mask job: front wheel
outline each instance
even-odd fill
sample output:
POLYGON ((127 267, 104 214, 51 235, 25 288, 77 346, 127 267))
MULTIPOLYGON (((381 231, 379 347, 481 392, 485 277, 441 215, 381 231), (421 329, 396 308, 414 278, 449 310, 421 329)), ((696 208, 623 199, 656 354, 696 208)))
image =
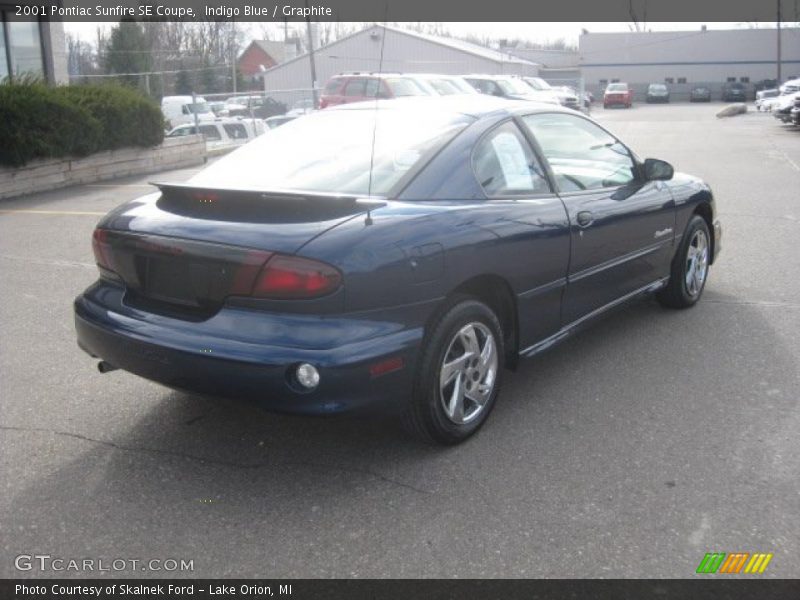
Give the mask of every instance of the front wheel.
POLYGON ((711 239, 707 222, 701 217, 695 214, 689 222, 679 248, 672 262, 670 278, 667 286, 658 292, 657 298, 662 305, 673 308, 687 308, 694 305, 700 298, 703 292, 707 278, 711 254, 711 239))
POLYGON ((403 417, 403 425, 411 433, 427 441, 448 445, 462 442, 473 434, 483 425, 492 409, 499 391, 500 377, 504 364, 504 344, 501 326, 495 313, 485 304, 477 300, 465 298, 455 302, 439 319, 427 340, 418 366, 420 375, 409 407, 403 417))

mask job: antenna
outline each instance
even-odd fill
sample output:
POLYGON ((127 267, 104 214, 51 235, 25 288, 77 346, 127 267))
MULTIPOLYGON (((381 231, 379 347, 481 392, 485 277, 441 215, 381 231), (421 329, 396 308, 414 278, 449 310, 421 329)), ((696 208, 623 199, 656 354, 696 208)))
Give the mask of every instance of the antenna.
MULTIPOLYGON (((377 122, 377 106, 381 83, 380 77, 375 92, 375 109, 371 149, 369 174, 368 185, 368 197, 371 196, 372 181, 374 162, 374 155, 376 138, 377 122)), ((388 0, 386 0, 385 7, 384 20, 379 61, 378 72, 380 75, 382 72, 386 33, 386 24, 388 20, 388 0)), ((372 220, 368 210, 367 219, 367 224, 371 224, 372 220)))

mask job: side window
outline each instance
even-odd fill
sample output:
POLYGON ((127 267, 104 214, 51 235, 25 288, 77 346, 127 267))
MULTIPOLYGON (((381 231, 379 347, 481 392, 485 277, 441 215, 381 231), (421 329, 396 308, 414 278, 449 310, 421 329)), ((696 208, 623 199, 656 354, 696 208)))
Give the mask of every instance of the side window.
POLYGON ((473 167, 475 174, 488 198, 497 197, 549 193, 550 189, 541 166, 536 159, 527 141, 514 122, 508 121, 495 128, 480 141, 473 154, 473 167))
POLYGON ((539 144, 545 157, 554 173, 559 189, 564 192, 618 187, 631 182, 635 177, 634 161, 628 149, 616 139, 597 125, 581 117, 568 114, 554 113, 542 113, 525 116, 522 120, 529 128, 539 144))
POLYGON ((377 97, 380 86, 380 80, 374 78, 365 80, 364 94, 366 97, 373 98, 377 97))
POLYGON ((327 84, 325 88, 324 93, 328 95, 331 95, 340 93, 342 85, 342 79, 331 79, 327 84))
POLYGON ((352 79, 347 83, 345 88, 344 95, 348 97, 364 97, 366 89, 366 80, 363 78, 355 78, 357 79, 352 79))
POLYGON ((221 136, 219 132, 215 126, 211 125, 201 125, 199 129, 200 129, 200 133, 204 134, 209 141, 217 141, 221 140, 221 136))

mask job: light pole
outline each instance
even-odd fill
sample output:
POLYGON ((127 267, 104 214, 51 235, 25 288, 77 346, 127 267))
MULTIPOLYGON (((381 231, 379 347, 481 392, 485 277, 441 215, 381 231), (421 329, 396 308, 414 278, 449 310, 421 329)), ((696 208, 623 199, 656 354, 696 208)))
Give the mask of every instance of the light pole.
POLYGON ((781 70, 781 59, 782 61, 781 52, 781 0, 777 0, 777 85, 780 86, 781 84, 781 79, 782 75, 781 70))
MULTIPOLYGON (((317 97, 316 78, 315 58, 314 54, 313 39, 311 29, 311 25, 310 16, 306 18, 307 30, 307 35, 309 50, 310 69, 312 89, 312 94, 313 108, 316 109, 318 105, 317 97)), ((305 0, 305 6, 308 10, 308 0, 305 0)), ((310 10, 306 12, 310 14, 310 10)))

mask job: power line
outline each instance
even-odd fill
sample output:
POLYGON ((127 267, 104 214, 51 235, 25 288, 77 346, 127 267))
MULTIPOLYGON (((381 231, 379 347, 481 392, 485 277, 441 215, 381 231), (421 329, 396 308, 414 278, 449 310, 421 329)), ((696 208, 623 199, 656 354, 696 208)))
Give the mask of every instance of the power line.
POLYGON ((199 68, 189 69, 164 70, 160 71, 148 71, 124 73, 96 74, 76 75, 70 75, 71 78, 96 78, 119 77, 127 76, 150 75, 173 74, 184 72, 198 72, 202 71, 228 69, 232 66, 229 64, 219 65, 199 68))

